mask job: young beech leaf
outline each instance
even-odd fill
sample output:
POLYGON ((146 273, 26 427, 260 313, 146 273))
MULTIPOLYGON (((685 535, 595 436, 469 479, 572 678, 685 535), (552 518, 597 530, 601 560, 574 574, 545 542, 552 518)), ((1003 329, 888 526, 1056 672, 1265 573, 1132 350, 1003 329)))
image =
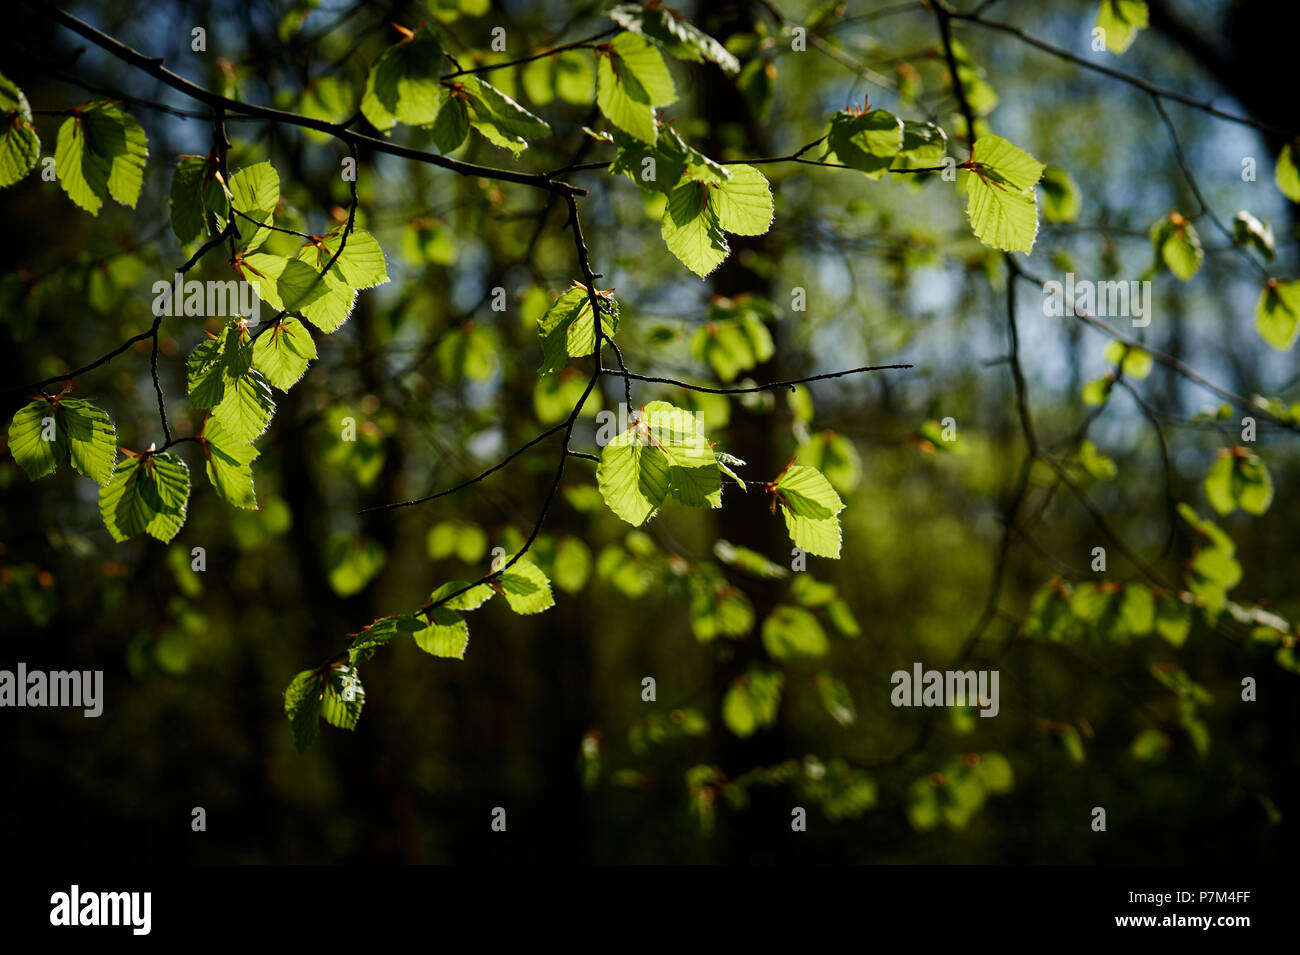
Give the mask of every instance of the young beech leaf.
POLYGON ((621 4, 608 12, 609 18, 626 30, 651 38, 658 43, 671 55, 679 59, 700 62, 707 60, 716 64, 726 73, 733 74, 740 72, 740 62, 722 43, 700 30, 674 10, 654 5, 621 4))
POLYGON ((454 581, 442 585, 431 594, 429 602, 437 604, 450 595, 459 593, 440 605, 454 610, 469 611, 476 609, 489 600, 496 593, 488 583, 477 584, 471 587, 466 581, 454 581))
MULTIPOLYGON (((575 285, 561 294, 538 320, 538 328, 543 350, 543 361, 538 374, 546 375, 561 368, 569 357, 585 357, 592 354, 596 348, 594 323, 589 293, 585 286, 575 285)), ((601 305, 601 324, 603 333, 611 334, 617 330, 619 311, 617 303, 612 297, 598 291, 597 298, 601 305)))
POLYGON ((1256 309, 1256 328, 1263 339, 1274 348, 1284 352, 1293 346, 1300 331, 1300 280, 1286 281, 1270 279, 1261 293, 1256 309))
POLYGON ((731 178, 710 186, 709 200, 713 204, 719 226, 727 232, 742 235, 761 235, 767 232, 773 219, 773 202, 770 186, 765 176, 753 166, 738 164, 726 167, 731 174, 731 178))
POLYGON ((116 455, 116 433, 109 415, 102 409, 82 399, 62 398, 57 403, 61 425, 65 431, 72 464, 75 470, 103 486, 112 476, 116 455))
POLYGON ((324 691, 320 699, 320 715, 327 723, 342 729, 353 730, 358 723, 366 694, 352 663, 331 666, 324 682, 324 691))
POLYGON ((605 444, 597 470, 597 481, 602 497, 613 512, 627 522, 638 526, 653 516, 669 494, 687 506, 721 507, 721 472, 713 449, 698 425, 696 415, 657 400, 642 409, 632 427, 605 444))
POLYGON ((1082 202, 1080 188, 1067 170, 1056 166, 1047 166, 1040 184, 1044 195, 1044 217, 1052 223, 1073 222, 1078 216, 1082 202))
POLYGON ((435 656, 454 659, 463 659, 467 648, 469 637, 468 625, 459 612, 446 606, 432 608, 428 615, 427 624, 412 634, 414 641, 422 650, 435 656))
POLYGON ((1046 168, 1030 155, 1001 137, 986 135, 976 140, 972 149, 971 168, 962 178, 968 197, 967 214, 974 234, 986 245, 997 249, 1030 253, 1035 240, 1038 224, 1034 187, 1046 168))
POLYGON ((795 544, 809 553, 830 558, 839 558, 841 549, 841 532, 838 514, 845 506, 833 487, 821 472, 809 466, 791 464, 771 486, 776 502, 780 506, 791 538, 795 544))
POLYGON ((670 252, 702 279, 713 271, 729 254, 730 248, 718 219, 716 204, 710 201, 709 186, 701 182, 685 181, 672 192, 668 199, 661 222, 661 233, 670 252))
POLYGON ((1268 510, 1273 498, 1273 486, 1270 474, 1263 462, 1255 453, 1245 449, 1223 449, 1204 477, 1204 487, 1211 506, 1221 515, 1230 514, 1239 507, 1257 516, 1268 510))
POLYGON ((316 671, 308 670, 297 674, 284 693, 284 708, 293 730, 296 748, 299 753, 304 752, 317 737, 324 675, 316 671))
POLYGON ((440 108, 447 99, 447 89, 441 85, 440 76, 445 67, 439 35, 426 25, 388 49, 374 62, 368 75, 361 105, 362 114, 378 131, 387 132, 398 122, 415 126, 424 126, 434 122, 440 108))
POLYGON ((1200 268, 1204 255, 1200 240, 1194 225, 1179 213, 1174 212, 1152 225, 1150 235, 1157 260, 1182 281, 1188 281, 1200 268))
POLYGON ((199 438, 205 457, 205 470, 211 484, 223 498, 236 507, 247 509, 257 509, 251 464, 259 454, 257 448, 249 442, 229 433, 221 420, 211 415, 205 420, 202 433, 199 438))
POLYGON ((775 608, 764 622, 762 629, 762 639, 767 652, 773 659, 782 660, 798 657, 820 657, 829 653, 829 641, 816 616, 806 609, 787 605, 782 605, 775 608))
POLYGON ((53 473, 68 452, 66 431, 59 427, 59 422, 50 403, 44 400, 35 400, 21 408, 13 417, 8 433, 8 446, 14 458, 32 481, 53 473))
POLYGON ((169 199, 170 219, 173 231, 183 245, 208 235, 210 225, 225 221, 229 214, 229 204, 225 189, 215 175, 216 164, 214 158, 199 156, 180 156, 173 174, 169 199))
POLYGON ((1101 0, 1095 22, 1095 28, 1102 31, 1102 39, 1107 49, 1117 55, 1125 52, 1136 37, 1137 33, 1149 25, 1149 15, 1147 6, 1144 0, 1101 0))
POLYGON ((597 80, 597 103, 602 113, 616 126, 644 142, 654 145, 657 135, 654 108, 674 103, 677 98, 675 87, 659 52, 638 34, 624 32, 617 35, 606 48, 598 51, 597 80))
POLYGON ((336 331, 349 317, 359 290, 387 283, 389 279, 383 250, 371 234, 363 230, 353 230, 344 241, 341 227, 304 245, 298 252, 296 260, 312 272, 312 278, 298 305, 306 319, 327 334, 336 331))
POLYGON ((143 173, 148 153, 145 133, 136 120, 108 103, 100 102, 80 108, 61 125, 57 138, 55 166, 61 186, 76 205, 97 216, 106 193, 123 205, 135 207, 143 182, 143 173))
POLYGON ((5 77, 0 74, 0 117, 4 118, 3 131, 0 135, 0 188, 11 186, 23 178, 37 163, 40 152, 40 142, 34 127, 30 106, 22 90, 5 77))
POLYGON ((398 635, 403 633, 418 634, 424 627, 424 620, 417 615, 393 615, 376 620, 355 635, 348 649, 351 653, 360 655, 363 651, 370 651, 377 647, 385 644, 398 635))
POLYGON ((468 123, 494 145, 507 149, 517 155, 528 147, 528 139, 549 135, 550 126, 497 88, 475 76, 465 77, 462 87, 468 106, 468 123))
POLYGON ((526 557, 522 557, 508 567, 494 580, 514 613, 525 615, 539 613, 555 605, 549 579, 539 567, 526 557))
POLYGON ((892 165, 903 144, 903 123, 894 115, 885 110, 876 109, 863 112, 841 111, 832 116, 827 139, 829 150, 839 162, 862 172, 872 179, 880 179, 892 165))
POLYGON ((231 213, 240 236, 237 247, 246 253, 259 247, 272 233, 265 226, 271 222, 280 199, 280 179, 270 162, 261 162, 239 170, 232 175, 229 186, 231 213))
POLYGON ((99 498, 101 515, 108 530, 116 541, 121 542, 144 531, 162 542, 170 541, 184 523, 190 488, 189 470, 183 460, 171 452, 147 452, 139 455, 129 453, 115 467, 110 482, 100 489, 99 498))
POLYGON ((264 376, 271 385, 283 391, 288 391, 303 375, 310 361, 317 358, 317 350, 309 330, 295 318, 287 316, 278 323, 258 336, 253 345, 252 366, 264 376))
POLYGON ((1280 191, 1294 203, 1300 203, 1300 140, 1296 140, 1284 146, 1279 155, 1275 168, 1275 183, 1280 191))

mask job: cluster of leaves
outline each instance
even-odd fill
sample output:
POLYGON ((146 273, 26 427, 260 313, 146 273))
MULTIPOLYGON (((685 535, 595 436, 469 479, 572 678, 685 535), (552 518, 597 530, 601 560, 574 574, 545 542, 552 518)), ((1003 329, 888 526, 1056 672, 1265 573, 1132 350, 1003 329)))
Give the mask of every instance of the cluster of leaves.
POLYGON ((1009 761, 999 753, 987 752, 955 757, 940 771, 915 780, 907 790, 907 815, 913 827, 921 831, 931 830, 941 824, 955 830, 963 829, 990 796, 1006 793, 1014 786, 1014 775, 1009 761))
MULTIPOLYGON (((630 599, 681 595, 688 599, 690 630, 700 643, 747 638, 757 626, 769 663, 755 663, 727 689, 720 718, 730 731, 743 738, 776 721, 785 685, 785 674, 776 666, 817 664, 831 655, 830 632, 852 640, 862 631, 849 606, 833 585, 819 581, 806 572, 795 574, 752 550, 719 539, 713 550, 720 564, 764 581, 788 580, 783 598, 759 624, 751 601, 741 588, 731 583, 721 565, 705 560, 689 561, 676 554, 664 554, 646 532, 631 531, 620 544, 608 544, 595 559, 596 577, 630 599)), ((854 724, 857 709, 847 686, 828 671, 815 672, 809 683, 821 708, 841 727, 854 724)))
MULTIPOLYGON (((208 411, 193 441, 202 448, 206 476, 219 495, 238 508, 256 508, 251 464, 259 454, 253 442, 265 432, 274 411, 271 387, 286 390, 299 380, 317 351, 301 317, 329 334, 347 320, 358 291, 388 281, 383 251, 367 232, 339 227, 322 236, 312 236, 290 255, 269 249, 276 213, 281 204, 279 177, 268 161, 242 169, 224 182, 216 155, 178 157, 169 195, 171 225, 181 245, 226 235, 236 239, 232 267, 278 315, 258 334, 238 319, 194 349, 187 362, 187 390, 192 408, 208 411)), ((9 430, 10 451, 32 480, 48 475, 67 457, 77 471, 100 484, 100 512, 108 532, 120 542, 144 532, 166 543, 184 524, 190 492, 189 468, 170 445, 117 455, 117 433, 107 412, 66 392, 56 396, 42 394, 16 413, 9 430)), ((94 102, 74 109, 60 127, 54 165, 64 192, 81 208, 97 216, 106 193, 124 205, 135 206, 141 191, 148 152, 144 130, 111 102, 94 102)), ((0 185, 11 185, 36 166, 40 149, 25 96, 8 80, 0 76, 0 96, 12 109, 0 148, 0 185)), ((209 315, 213 305, 200 286, 187 293, 179 282, 164 293, 164 305, 180 310, 182 294, 197 296, 189 312, 209 315)), ((228 309, 237 301, 233 282, 222 293, 228 309)))
POLYGON ((436 657, 462 660, 469 643, 469 627, 464 615, 481 607, 498 594, 515 614, 528 615, 542 612, 555 604, 550 580, 538 565, 519 553, 502 565, 488 582, 473 584, 455 580, 442 585, 430 595, 428 608, 417 613, 380 618, 352 636, 347 650, 323 666, 297 674, 285 692, 284 710, 293 728, 298 751, 304 751, 317 736, 320 718, 341 729, 355 729, 364 705, 365 692, 358 673, 358 665, 371 658, 378 649, 398 637, 409 635, 420 649, 436 657))

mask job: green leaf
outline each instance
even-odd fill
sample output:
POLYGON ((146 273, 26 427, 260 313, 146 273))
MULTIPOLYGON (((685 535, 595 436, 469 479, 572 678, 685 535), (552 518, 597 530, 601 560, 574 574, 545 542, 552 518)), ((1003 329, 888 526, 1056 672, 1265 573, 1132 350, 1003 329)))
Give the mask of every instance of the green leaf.
POLYGON ((142 455, 129 455, 117 463, 110 481, 100 489, 99 498, 101 516, 114 539, 121 543, 143 531, 163 542, 170 541, 184 523, 190 487, 189 472, 183 460, 170 452, 147 452, 142 455))
MULTIPOLYGON (((595 329, 589 294, 585 286, 575 285, 561 294, 537 321, 543 349, 543 361, 538 374, 546 375, 561 368, 569 357, 587 357, 596 351, 595 329)), ((598 293, 597 298, 602 310, 601 324, 604 333, 611 334, 617 329, 619 311, 617 303, 612 297, 598 293)))
POLYGON ((1268 222, 1260 220, 1245 210, 1239 210, 1234 217, 1233 226, 1233 241, 1243 247, 1253 247, 1269 261, 1275 258, 1275 240, 1273 230, 1268 222))
POLYGON ((711 184, 719 184, 728 180, 731 174, 727 168, 715 162, 684 141, 673 127, 665 126, 660 132, 655 145, 648 144, 618 129, 611 132, 610 137, 619 150, 610 168, 611 173, 624 175, 640 187, 669 195, 683 177, 711 184), (653 164, 646 162, 652 158, 653 164))
POLYGON ((320 714, 323 676, 316 671, 308 670, 297 674, 284 693, 284 708, 293 730, 296 748, 299 753, 304 752, 316 738, 318 731, 318 719, 320 714))
POLYGON ((331 588, 341 597, 347 597, 362 591, 386 564, 387 554, 378 542, 358 535, 334 534, 328 541, 325 552, 325 564, 331 588))
POLYGON ((1136 380, 1145 379, 1149 374, 1153 366, 1152 356, 1146 350, 1118 340, 1113 340, 1107 344, 1104 356, 1107 362, 1121 367, 1122 372, 1126 377, 1136 380))
POLYGON ((1273 486, 1269 472, 1258 455, 1245 449, 1223 449, 1207 472, 1203 482, 1207 497, 1212 507, 1221 515, 1230 514, 1239 507, 1257 516, 1267 511, 1273 499, 1273 486))
POLYGON ((1300 203, 1300 146, 1295 141, 1284 146, 1279 155, 1275 170, 1275 183, 1280 191, 1294 203, 1300 203))
POLYGON ((777 502, 781 507, 788 531, 794 543, 809 553, 830 558, 838 558, 840 554, 841 536, 838 514, 845 506, 827 479, 815 468, 802 465, 790 465, 775 482, 777 502))
POLYGON ((1151 632, 1155 625, 1156 611, 1154 596, 1149 588, 1140 584, 1130 584, 1125 588, 1119 611, 1124 626, 1132 635, 1144 635, 1151 632))
POLYGON ((1129 48, 1139 31, 1148 27, 1149 23, 1148 9, 1144 0, 1101 0, 1094 27, 1103 31, 1102 38, 1108 50, 1117 55, 1122 54, 1129 48))
POLYGON ((616 126, 646 143, 654 144, 657 136, 654 108, 676 102, 677 96, 673 82, 660 54, 651 44, 637 34, 625 32, 617 35, 609 45, 609 49, 599 52, 597 70, 597 103, 602 113, 616 126))
POLYGON ((309 330, 295 318, 287 316, 277 324, 259 335, 253 345, 252 366, 263 375, 271 385, 283 391, 288 391, 303 375, 310 361, 317 358, 317 350, 309 330))
POLYGON ((320 716, 328 723, 336 727, 349 730, 355 729, 364 704, 365 692, 353 665, 336 665, 330 668, 320 701, 320 716))
POLYGON ((46 400, 35 400, 21 408, 13 417, 8 433, 8 446, 15 460, 33 481, 54 472, 68 452, 67 434, 60 426, 52 406, 46 400))
POLYGON ((326 333, 333 333, 347 320, 355 303, 358 290, 372 287, 389 282, 384 252, 372 235, 364 230, 354 229, 343 242, 341 227, 320 238, 317 243, 306 244, 298 252, 297 259, 313 272, 312 286, 302 291, 297 307, 309 321, 326 333), (329 270, 321 274, 328 264, 329 270))
POLYGON ((56 148, 56 170, 62 187, 75 204, 97 216, 106 192, 123 205, 135 207, 143 182, 143 172, 148 153, 145 133, 134 118, 105 103, 93 103, 67 119, 60 127, 56 148))
POLYGON ((114 426, 107 412, 87 401, 63 397, 56 406, 61 413, 61 421, 70 452, 72 465, 78 472, 102 485, 111 479, 116 457, 116 435, 114 426))
POLYGON ((732 178, 711 186, 708 198, 716 214, 718 225, 725 231, 742 235, 761 235, 767 232, 773 219, 773 202, 770 186, 765 176, 755 167, 742 164, 726 166, 732 178))
POLYGON ((470 129, 469 104, 464 97, 448 96, 439 108, 432 126, 431 133, 433 143, 441 153, 446 154, 456 150, 465 140, 470 129))
POLYGON ((871 179, 881 179, 892 165, 903 146, 903 123, 895 115, 884 110, 875 109, 860 113, 841 111, 832 116, 827 140, 829 148, 839 162, 861 171, 871 179))
POLYGON ((743 738, 751 736, 758 728, 772 725, 777 718, 784 682, 783 673, 751 667, 744 676, 738 678, 732 683, 724 697, 722 713, 724 723, 733 734, 743 738))
POLYGON ((1179 600, 1166 594, 1159 598, 1156 609, 1155 629, 1160 636, 1175 647, 1181 647, 1185 642, 1190 631, 1191 621, 1189 608, 1179 600))
POLYGON ((463 89, 469 105, 468 122, 493 144, 510 150, 516 155, 528 147, 528 139, 549 135, 551 131, 549 124, 537 117, 501 91, 475 76, 464 78, 463 89))
POLYGON ((224 222, 229 215, 229 204, 225 190, 215 175, 215 163, 204 156, 180 156, 173 174, 169 199, 170 219, 173 231, 182 245, 207 236, 214 221, 224 222))
POLYGON ((816 678, 815 683, 823 706, 831 717, 845 729, 855 723, 857 714, 852 695, 845 683, 829 674, 822 673, 816 678))
POLYGON ((702 279, 711 272, 729 255, 730 249, 720 225, 714 205, 709 202, 708 186, 700 182, 687 181, 678 186, 669 197, 661 220, 661 233, 670 252, 702 279))
POLYGON ((415 615, 393 615, 376 620, 357 633, 349 646, 349 650, 354 659, 361 659, 364 655, 361 651, 372 651, 376 648, 386 644, 398 635, 406 633, 417 634, 424 628, 425 622, 415 615))
POLYGON ((829 641, 816 616, 808 610, 798 607, 782 605, 774 609, 764 622, 762 629, 762 638, 768 654, 775 659, 782 660, 798 657, 822 657, 829 651, 829 641))
POLYGON ((929 122, 904 120, 902 142, 900 149, 891 168, 905 169, 920 168, 932 168, 942 165, 947 151, 947 136, 943 129, 929 122))
POLYGON ((734 74, 740 71, 739 61, 717 40, 700 30, 674 10, 656 6, 642 6, 635 4, 622 4, 609 11, 609 18, 626 30, 648 37, 656 41, 671 55, 679 59, 697 62, 709 61, 715 63, 726 73, 734 74))
POLYGON ((526 557, 522 557, 502 572, 497 579, 507 603, 515 613, 523 615, 539 613, 554 605, 554 601, 549 579, 539 567, 526 557))
POLYGON ((1045 168, 1040 185, 1044 195, 1044 215, 1047 221, 1055 223, 1072 222, 1077 219, 1082 204, 1081 193, 1077 184, 1069 172, 1060 167, 1050 165, 1045 168))
POLYGON ((1030 155, 1001 137, 986 135, 976 140, 972 150, 973 169, 963 177, 968 197, 967 213, 973 232, 984 244, 997 249, 1030 253, 1035 241, 1038 223, 1034 187, 1046 167, 1030 155))
POLYGON ((270 388, 262 374, 251 367, 230 384, 219 404, 213 409, 212 416, 234 440, 250 443, 263 434, 269 424, 275 408, 270 388))
POLYGON ((470 587, 465 581, 453 581, 441 586, 430 595, 430 603, 439 603, 445 596, 462 591, 458 596, 452 598, 441 605, 453 610, 470 611, 478 608, 495 594, 490 584, 484 583, 470 587))
POLYGON ((235 226, 240 233, 239 248, 244 252, 249 252, 259 247, 271 233, 265 226, 271 222, 280 199, 280 182, 278 174, 269 162, 261 162, 239 170, 230 177, 230 207, 244 215, 235 217, 235 226))
POLYGON ((197 408, 212 408, 221 403, 226 394, 248 370, 252 361, 252 349, 242 341, 242 329, 232 325, 223 331, 220 336, 202 341, 187 358, 187 393, 191 404, 197 408))
POLYGON ((0 114, 4 114, 3 134, 0 134, 0 188, 11 186, 22 179, 38 162, 40 151, 40 141, 33 125, 33 119, 29 104, 21 89, 0 74, 0 114))
POLYGON ((205 469, 210 482, 222 497, 237 508, 256 509, 257 505, 255 497, 251 463, 260 453, 251 443, 228 433, 223 423, 213 415, 205 420, 200 442, 204 451, 206 463, 205 469))
POLYGON ((1176 212, 1160 220, 1151 227, 1150 236, 1157 259, 1182 281, 1188 281, 1200 268, 1204 255, 1197 231, 1190 221, 1176 212))
POLYGON ((432 608, 429 612, 427 625, 413 634, 414 641, 422 650, 435 656, 454 659, 463 659, 467 648, 469 637, 468 625, 461 615, 453 609, 444 606, 432 608))
POLYGON ((654 515, 667 496, 669 484, 669 460, 661 448, 643 446, 635 428, 618 435, 603 448, 597 470, 597 482, 602 498, 613 513, 623 520, 638 527, 654 515))
POLYGON ((697 414, 655 400, 644 407, 634 427, 641 439, 661 450, 668 461, 668 492, 679 502, 689 507, 721 507, 721 475, 716 456, 710 443, 699 427, 697 414))
POLYGON ((361 105, 362 115, 378 130, 386 132, 398 122, 415 126, 432 125, 447 96, 447 90, 441 85, 440 76, 445 66, 439 35, 427 25, 387 50, 374 62, 368 75, 361 105))
POLYGON ((1287 351, 1293 346, 1300 331, 1300 280, 1282 281, 1270 279, 1257 302, 1256 313, 1256 328, 1263 339, 1276 350, 1287 351))
POLYGON ((260 299, 275 311, 305 311, 308 306, 337 289, 342 284, 340 279, 332 273, 324 278, 303 258, 294 258, 258 250, 238 260, 240 275, 253 286, 260 299))

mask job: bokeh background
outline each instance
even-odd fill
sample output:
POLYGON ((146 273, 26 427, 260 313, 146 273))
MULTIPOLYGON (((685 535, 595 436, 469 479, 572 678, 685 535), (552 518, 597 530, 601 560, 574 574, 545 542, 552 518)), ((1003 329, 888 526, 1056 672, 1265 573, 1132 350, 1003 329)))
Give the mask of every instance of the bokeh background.
MULTIPOLYGON (((590 502, 595 465, 571 460, 538 553, 557 581, 555 608, 519 618, 497 600, 473 615, 465 660, 436 659, 400 639, 361 669, 368 700, 355 733, 329 728, 300 756, 281 708, 284 687, 375 617, 419 607, 436 585, 483 574, 494 546, 512 547, 538 515, 557 457, 550 442, 464 493, 411 509, 357 515, 360 508, 451 487, 546 427, 565 392, 537 392, 537 315, 578 274, 562 207, 530 188, 480 181, 362 150, 360 221, 386 248, 392 283, 368 293, 278 409, 255 466, 260 511, 238 513, 214 495, 185 445, 194 483, 186 524, 173 542, 114 543, 100 523, 94 485, 65 469, 34 485, 5 454, 0 463, 0 667, 103 669, 105 715, 29 709, 0 711, 0 795, 7 851, 156 862, 1282 862, 1295 850, 1299 679, 1233 620, 1216 630, 1198 622, 1181 648, 1156 637, 1059 643, 1021 635, 1033 594, 1054 576, 1089 579, 1090 549, 1107 543, 1086 511, 1045 472, 1029 488, 1032 539, 1013 537, 999 609, 967 664, 1001 671, 1000 716, 891 707, 889 674, 918 662, 941 669, 957 656, 987 603, 1005 502, 1025 451, 1006 362, 1005 268, 969 235, 962 197, 941 180, 871 182, 857 173, 797 164, 770 165, 777 219, 702 282, 665 251, 653 202, 608 171, 575 172, 593 264, 623 305, 618 338, 632 370, 718 384, 700 347, 716 295, 771 301, 774 355, 737 373, 758 383, 871 363, 910 362, 914 369, 818 382, 801 393, 701 402, 713 440, 768 478, 817 436, 833 435, 844 510, 842 560, 810 559, 807 574, 835 587, 861 632, 847 637, 818 609, 831 649, 816 659, 768 662, 759 629, 801 575, 759 577, 718 559, 720 539, 790 567, 790 543, 763 495, 728 492, 720 513, 670 507, 638 533, 590 502), (930 819, 915 793, 971 753, 1009 771, 1010 785, 930 819), (740 738, 723 717, 725 695, 752 664, 781 672, 785 682, 774 724, 740 738), (754 612, 747 634, 698 638, 720 573, 754 612), (1206 689, 1198 737, 1151 666, 1171 662, 1206 689), (937 446, 927 423, 954 418, 956 447, 937 446), (1241 677, 1258 680, 1258 702, 1239 702, 1241 677), (791 832, 791 806, 808 809, 808 832, 791 832), (359 422, 356 443, 338 440, 343 417, 359 422), (1107 808, 1108 832, 1090 830, 1092 807, 1107 808), (188 570, 194 546, 206 548, 207 572, 188 570), (508 810, 507 832, 489 830, 496 806, 508 810), (190 831, 195 806, 207 810, 207 833, 190 831), (657 680, 657 702, 642 701, 644 677, 657 680), (496 286, 507 289, 507 311, 490 308, 496 286)), ((1083 202, 1075 223, 1043 224, 1027 269, 1050 278, 1153 279, 1156 314, 1144 338, 1236 393, 1298 400, 1294 356, 1265 346, 1252 325, 1261 278, 1203 217, 1204 266, 1189 283, 1152 273, 1151 222, 1198 206, 1149 96, 997 32, 956 23, 957 36, 997 97, 989 128, 1076 178, 1083 202)), ((757 65, 733 80, 711 66, 671 62, 682 100, 666 112, 684 138, 719 160, 788 154, 823 134, 830 114, 863 101, 958 132, 933 16, 918 3, 703 2, 683 11, 757 65), (777 15, 812 27, 808 51, 794 53, 777 15)), ((70 4, 67 9, 213 90, 298 111, 330 108, 311 95, 331 76, 357 101, 370 63, 407 27, 429 17, 463 65, 485 55, 493 26, 506 27, 507 58, 605 30, 604 5, 539 3, 168 2, 70 4), (207 53, 190 52, 192 27, 207 28, 207 53)), ((88 216, 36 175, 0 195, 0 373, 11 386, 77 367, 149 325, 150 286, 186 259, 167 225, 170 170, 179 154, 208 152, 209 124, 128 101, 149 135, 150 160, 140 206, 88 216)), ((1152 22, 1122 59, 1090 49, 1095 2, 1005 0, 983 13, 1076 53, 1283 128, 1294 125, 1293 66, 1279 3, 1152 0, 1152 22)), ((1170 531, 1168 494, 1210 516, 1200 481, 1218 448, 1239 443, 1237 418, 1195 417, 1220 401, 1159 366, 1135 387, 1160 414, 1172 468, 1167 481, 1154 428, 1128 394, 1117 392, 1086 433, 1117 466, 1113 480, 1082 479, 1114 528, 1171 576, 1188 555, 1185 533, 1160 557, 1170 531)), ((1281 139, 1169 103, 1189 168, 1221 219, 1245 208, 1274 226, 1279 277, 1297 269, 1296 212, 1271 182, 1281 139)), ((63 110, 110 90, 184 109, 200 108, 27 11, 1 38, 3 70, 40 110, 63 110)), ((1066 453, 1089 414, 1080 388, 1106 371, 1105 335, 1045 314, 1034 288, 1020 284, 1018 318, 1031 407, 1044 445, 1066 453)), ((1261 422, 1257 444, 1277 490, 1268 514, 1223 517, 1244 571, 1234 599, 1295 616, 1295 435, 1261 422)), ((347 202, 339 145, 292 128, 231 120, 231 168, 270 158, 282 177, 286 220, 320 232, 347 202)), ((554 127, 517 161, 530 171, 613 157, 580 131, 603 121, 592 104, 557 96, 551 71, 508 69, 489 76, 554 127)), ((131 351, 75 383, 113 415, 124 447, 160 440, 145 352, 131 351)), ((216 320, 166 320, 162 377, 180 433, 200 423, 184 402, 184 358, 216 320)), ((513 157, 472 135, 465 159, 510 166, 513 157)), ((672 388, 636 383, 634 401, 690 399, 672 388)), ((1111 547, 1110 578, 1133 579, 1136 571, 1111 547)), ((60 119, 42 115, 37 130, 50 153, 60 119)), ((218 253, 194 277, 232 278, 218 253)), ((621 387, 605 378, 601 406, 616 409, 621 387)), ((589 420, 574 447, 594 448, 589 420)))

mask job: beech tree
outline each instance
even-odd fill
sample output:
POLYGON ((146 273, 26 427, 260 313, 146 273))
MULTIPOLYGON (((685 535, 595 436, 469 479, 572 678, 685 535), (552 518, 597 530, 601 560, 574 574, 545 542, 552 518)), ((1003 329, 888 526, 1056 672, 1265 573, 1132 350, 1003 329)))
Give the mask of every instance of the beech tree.
MULTIPOLYGON (((3 584, 6 612, 40 631, 91 628, 146 697, 161 680, 221 687, 219 712, 247 720, 235 734, 264 753, 292 744, 298 766, 334 759, 349 805, 381 792, 405 828, 410 812, 371 762, 444 718, 427 690, 450 667, 501 668, 496 696, 543 692, 546 739, 529 750, 536 774, 572 776, 564 816, 633 796, 660 821, 687 815, 723 858, 748 858, 778 828, 849 826, 895 812, 916 832, 959 831, 1023 793, 1057 792, 1044 767, 1187 781, 1211 765, 1218 790, 1256 806, 1233 834, 1277 824, 1279 717, 1296 706, 1295 602, 1271 553, 1289 554, 1289 486, 1300 414, 1289 359, 1300 325, 1293 204, 1300 201, 1295 117, 1235 88, 1220 96, 1213 55, 1189 43, 1176 10, 1135 0, 1063 4, 1059 11, 1006 2, 807 5, 710 1, 684 11, 653 3, 525 8, 468 0, 326 7, 297 3, 177 4, 165 37, 89 8, 23 7, 32 49, 8 52, 0 74, 0 199, 12 224, 3 293, 9 408, 3 584), (355 734, 320 741, 321 723, 355 734)), ((1095 807, 1129 820, 1140 808, 1075 787, 1063 826, 1096 833, 1095 807)), ((477 824, 512 798, 503 782, 477 824)), ((271 786, 255 766, 245 794, 271 786)))

